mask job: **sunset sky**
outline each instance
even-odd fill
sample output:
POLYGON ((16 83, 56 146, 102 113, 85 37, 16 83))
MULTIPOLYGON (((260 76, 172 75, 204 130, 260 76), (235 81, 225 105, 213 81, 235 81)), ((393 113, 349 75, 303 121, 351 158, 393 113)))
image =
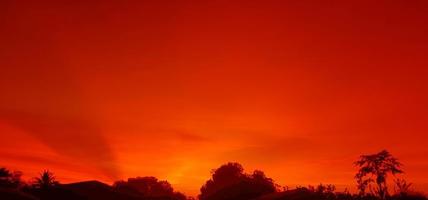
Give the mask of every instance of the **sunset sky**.
POLYGON ((191 195, 197 194, 200 187, 210 176, 210 170, 230 161, 240 162, 248 172, 259 168, 281 185, 332 183, 344 187, 355 188, 353 177, 356 171, 352 164, 360 154, 377 152, 386 148, 404 164, 405 178, 414 183, 416 189, 428 191, 428 0, 342 1, 299 1, 295 0, 241 1, 236 0, 190 1, 185 0, 121 1, 40 1, 7 1, 0 2, 0 166, 23 171, 26 180, 44 169, 51 169, 63 183, 94 179, 109 183, 124 178, 149 175, 168 180, 177 189, 191 195))

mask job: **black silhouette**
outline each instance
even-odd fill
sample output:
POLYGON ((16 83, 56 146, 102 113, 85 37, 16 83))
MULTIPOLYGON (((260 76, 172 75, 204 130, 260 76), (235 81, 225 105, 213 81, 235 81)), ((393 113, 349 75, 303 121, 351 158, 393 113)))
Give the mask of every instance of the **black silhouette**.
POLYGON ((388 190, 387 184, 387 180, 388 174, 396 175, 404 172, 401 169, 401 163, 387 151, 384 150, 378 153, 369 155, 362 155, 359 160, 354 163, 355 165, 359 167, 359 170, 355 176, 358 184, 358 188, 361 194, 365 194, 367 188, 372 189, 371 193, 376 194, 379 198, 384 199, 389 195, 388 190), (370 187, 373 182, 377 186, 374 188, 370 187))
POLYGON ((69 184, 62 185, 61 187, 67 190, 72 192, 80 197, 80 198, 77 199, 88 199, 88 200, 92 199, 96 200, 100 199, 105 200, 142 200, 141 197, 131 194, 124 192, 120 192, 118 191, 113 187, 104 183, 102 183, 98 181, 84 181, 86 182, 81 182, 69 184))
POLYGON ((161 199, 180 200, 184 200, 187 198, 181 193, 175 192, 170 184, 166 181, 160 181, 154 177, 138 177, 136 178, 129 178, 128 181, 119 181, 114 183, 113 187, 118 191, 123 193, 127 193, 136 196, 149 199, 161 199))
MULTIPOLYGON (((276 185, 272 179, 265 176, 262 171, 256 170, 252 174, 244 173, 243 167, 238 163, 227 163, 212 171, 212 178, 203 185, 198 196, 199 200, 428 200, 425 195, 410 190, 412 184, 403 179, 395 179, 395 193, 390 195, 386 183, 387 176, 402 173, 401 164, 386 150, 379 153, 371 155, 362 155, 358 161, 354 163, 360 168, 356 176, 360 194, 352 194, 347 191, 337 192, 334 185, 324 185, 301 187, 290 189, 276 185), (377 187, 366 193, 365 189, 370 189, 371 184, 377 187)), ((5 168, 0 168, 0 200, 190 200, 194 199, 174 190, 172 186, 166 181, 161 181, 154 177, 144 177, 130 178, 126 181, 117 181, 112 186, 96 181, 89 181, 67 184, 59 184, 52 172, 45 170, 29 184, 21 181, 21 172, 12 172, 5 168)))
POLYGON ((21 178, 22 173, 18 171, 12 172, 5 168, 0 168, 0 187, 3 188, 15 188, 19 187, 22 183, 21 178))
POLYGON ((59 185, 59 183, 56 179, 53 173, 48 170, 44 170, 40 175, 39 177, 35 177, 33 182, 32 187, 40 189, 47 189, 55 187, 59 185))
POLYGON ((247 174, 243 172, 243 167, 238 163, 228 163, 213 171, 212 179, 207 181, 205 185, 203 185, 201 189, 201 193, 198 198, 201 200, 236 200, 253 199, 260 196, 267 194, 276 192, 276 187, 272 179, 266 177, 262 171, 255 170, 252 174, 247 174))

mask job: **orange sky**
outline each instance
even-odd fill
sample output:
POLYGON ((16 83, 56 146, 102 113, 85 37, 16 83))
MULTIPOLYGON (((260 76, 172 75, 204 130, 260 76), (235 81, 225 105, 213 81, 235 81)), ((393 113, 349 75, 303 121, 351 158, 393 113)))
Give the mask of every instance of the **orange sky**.
POLYGON ((170 181, 176 188, 189 194, 197 194, 199 187, 210 177, 210 170, 228 161, 239 161, 247 170, 260 169, 282 185, 329 183, 354 187, 352 162, 362 153, 373 153, 387 148, 405 164, 406 178, 419 189, 428 192, 428 102, 428 1, 353 1, 226 1, 196 2, 184 1, 141 1, 92 3, 71 1, 58 2, 4 1, 0 2, 0 136, 3 140, 0 149, 0 165, 24 171, 27 179, 43 169, 52 169, 63 182, 93 179, 109 182, 126 177, 151 175, 170 181))

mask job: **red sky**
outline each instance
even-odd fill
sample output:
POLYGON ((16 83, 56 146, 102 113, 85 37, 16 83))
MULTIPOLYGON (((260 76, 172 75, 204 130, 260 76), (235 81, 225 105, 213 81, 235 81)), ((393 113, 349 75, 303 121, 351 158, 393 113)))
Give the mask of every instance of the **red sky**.
POLYGON ((228 161, 241 162, 247 170, 260 169, 282 185, 332 183, 353 188, 355 169, 351 164, 359 155, 387 149, 405 164, 406 177, 418 189, 428 192, 428 115, 428 1, 385 0, 381 1, 203 1, 138 1, 93 3, 70 1, 57 2, 5 1, 0 2, 0 135, 3 139, 0 148, 0 164, 13 169, 22 170, 28 179, 43 169, 52 169, 63 182, 96 179, 108 182, 128 177, 152 175, 170 181, 176 188, 189 194, 197 194, 199 187, 210 177, 210 170, 228 161))

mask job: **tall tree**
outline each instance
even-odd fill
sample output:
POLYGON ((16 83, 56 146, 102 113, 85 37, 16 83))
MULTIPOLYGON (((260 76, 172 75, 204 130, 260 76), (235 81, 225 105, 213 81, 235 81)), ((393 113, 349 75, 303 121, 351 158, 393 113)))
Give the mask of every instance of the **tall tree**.
POLYGON ((361 155, 358 161, 354 163, 359 169, 355 177, 361 194, 365 194, 367 188, 371 188, 371 192, 378 196, 379 198, 384 199, 389 195, 388 191, 387 180, 388 175, 390 174, 394 176, 397 174, 404 173, 401 169, 402 164, 386 150, 384 150, 378 153, 367 155, 361 155), (372 190, 371 184, 376 185, 372 190))

